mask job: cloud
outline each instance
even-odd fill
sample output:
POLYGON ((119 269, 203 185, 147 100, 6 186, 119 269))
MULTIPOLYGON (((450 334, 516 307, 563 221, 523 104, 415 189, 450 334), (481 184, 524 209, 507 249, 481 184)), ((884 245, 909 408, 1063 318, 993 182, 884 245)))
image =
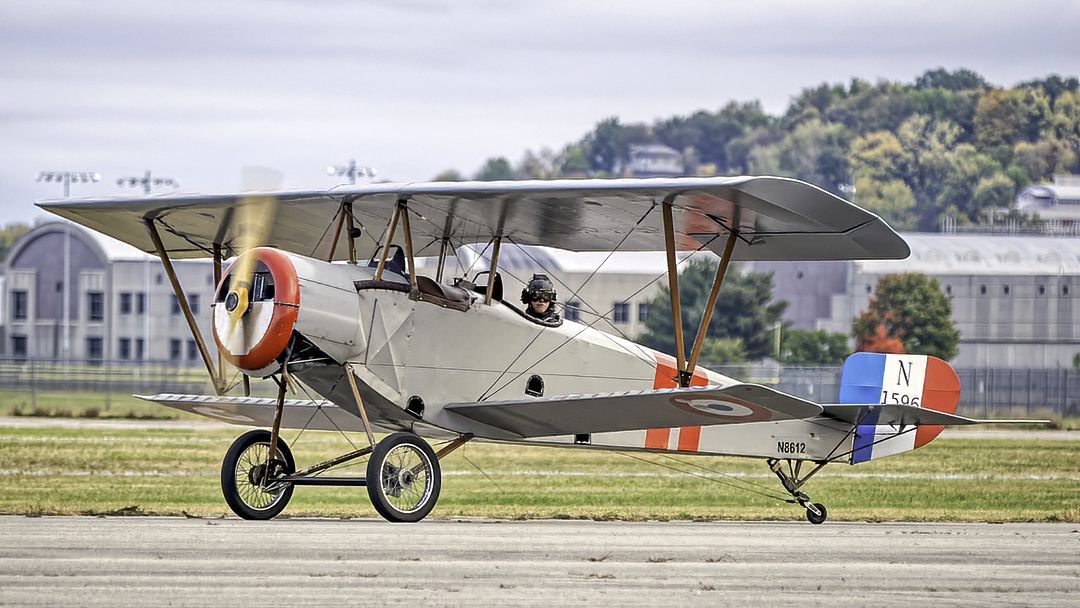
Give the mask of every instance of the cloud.
POLYGON ((31 181, 41 169, 99 170, 108 178, 85 194, 113 194, 114 178, 151 167, 196 190, 233 189, 242 165, 257 162, 281 167, 293 187, 329 186, 323 166, 352 158, 379 168, 383 177, 405 180, 425 179, 450 166, 471 173, 490 155, 518 158, 525 148, 556 147, 581 137, 596 121, 613 114, 635 122, 719 107, 730 100, 760 99, 775 114, 802 88, 852 78, 910 80, 926 69, 968 67, 1004 85, 1056 72, 1075 73, 1080 9, 1077 2, 1051 1, 1033 7, 1011 2, 802 2, 779 0, 751 3, 626 1, 617 3, 555 0, 528 3, 487 0, 382 2, 265 1, 156 3, 130 0, 44 1, 0 4, 0 208, 6 221, 32 216, 31 199, 57 194, 55 187, 31 181))

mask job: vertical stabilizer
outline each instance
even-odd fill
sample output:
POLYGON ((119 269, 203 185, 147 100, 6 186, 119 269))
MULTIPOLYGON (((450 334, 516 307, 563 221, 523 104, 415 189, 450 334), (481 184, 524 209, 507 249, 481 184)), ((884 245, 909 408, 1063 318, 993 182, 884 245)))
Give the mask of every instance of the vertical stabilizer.
MULTIPOLYGON (((948 363, 935 357, 923 355, 903 355, 861 352, 848 357, 843 366, 840 383, 839 402, 847 404, 870 404, 885 403, 927 408, 947 413, 954 413, 959 402, 960 385, 958 376, 948 363)), ((852 464, 912 450, 928 443, 940 434, 944 427, 937 425, 877 425, 877 412, 868 410, 857 426, 851 457, 852 464)))

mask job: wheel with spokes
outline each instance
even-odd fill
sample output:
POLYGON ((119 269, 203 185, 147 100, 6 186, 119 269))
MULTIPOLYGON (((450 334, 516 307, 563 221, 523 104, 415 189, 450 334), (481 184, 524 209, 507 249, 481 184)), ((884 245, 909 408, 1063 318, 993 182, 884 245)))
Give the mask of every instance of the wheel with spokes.
POLYGON ((433 508, 439 496, 441 485, 441 471, 438 459, 430 446, 419 437, 411 433, 399 432, 385 438, 377 444, 367 464, 367 489, 373 505, 379 514, 390 522, 416 522, 422 520, 433 508))
POLYGON ((271 519, 280 513, 288 503, 294 490, 293 484, 272 481, 275 479, 295 472, 295 462, 289 448, 283 439, 279 437, 275 457, 268 462, 271 435, 269 431, 260 429, 247 432, 236 439, 230 447, 223 460, 221 472, 221 482, 224 498, 234 513, 244 519, 257 520, 271 519))

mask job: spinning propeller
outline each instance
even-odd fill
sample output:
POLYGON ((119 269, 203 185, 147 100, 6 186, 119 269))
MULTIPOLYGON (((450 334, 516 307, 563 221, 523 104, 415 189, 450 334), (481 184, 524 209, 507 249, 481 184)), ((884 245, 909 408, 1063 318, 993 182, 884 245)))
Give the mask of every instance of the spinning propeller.
POLYGON ((239 354, 247 352, 249 337, 241 320, 251 309, 252 289, 259 256, 250 251, 266 243, 276 216, 276 197, 270 194, 262 194, 280 189, 283 179, 282 173, 272 169, 260 167, 249 167, 244 169, 243 180, 245 195, 239 200, 234 217, 233 252, 238 256, 230 271, 229 291, 223 303, 228 316, 225 324, 215 324, 219 340, 231 352, 239 354))

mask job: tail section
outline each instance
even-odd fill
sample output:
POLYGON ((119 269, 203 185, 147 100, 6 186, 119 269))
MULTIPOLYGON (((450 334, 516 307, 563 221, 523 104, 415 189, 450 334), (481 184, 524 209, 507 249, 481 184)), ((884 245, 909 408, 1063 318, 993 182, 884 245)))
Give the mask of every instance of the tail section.
MULTIPOLYGON (((945 361, 927 355, 901 355, 863 352, 854 354, 846 359, 841 373, 839 402, 847 404, 893 404, 930 409, 948 414, 954 413, 959 402, 960 386, 958 375, 945 361)), ((879 410, 871 409, 857 424, 851 456, 852 464, 904 452, 926 445, 940 434, 944 427, 940 425, 903 425, 878 423, 879 410)))

